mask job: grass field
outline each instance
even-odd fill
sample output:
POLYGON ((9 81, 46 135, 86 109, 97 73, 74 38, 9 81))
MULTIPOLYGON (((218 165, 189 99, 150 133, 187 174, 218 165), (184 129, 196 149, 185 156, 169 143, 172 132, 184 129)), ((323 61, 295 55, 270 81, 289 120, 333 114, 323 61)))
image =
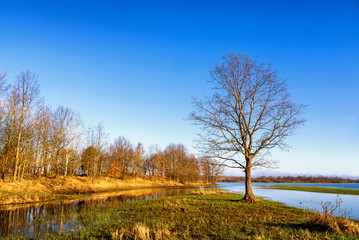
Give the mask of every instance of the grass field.
POLYGON ((59 234, 44 235, 44 239, 259 239, 358 239, 359 229, 357 223, 347 219, 342 219, 317 213, 310 212, 285 205, 280 203, 263 200, 258 203, 246 203, 242 201, 242 195, 210 190, 206 192, 138 201, 125 204, 103 206, 79 213, 81 221, 82 230, 59 234))
POLYGON ((355 195, 359 195, 359 189, 349 189, 343 188, 323 187, 312 186, 294 185, 273 185, 271 186, 264 186, 262 187, 273 189, 284 190, 303 191, 310 192, 327 193, 338 194, 355 195))

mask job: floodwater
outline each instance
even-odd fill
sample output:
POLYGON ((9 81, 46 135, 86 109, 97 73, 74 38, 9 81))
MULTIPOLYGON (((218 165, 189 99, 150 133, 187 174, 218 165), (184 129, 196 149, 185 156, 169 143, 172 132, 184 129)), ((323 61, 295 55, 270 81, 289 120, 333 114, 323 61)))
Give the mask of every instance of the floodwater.
MULTIPOLYGON (((339 183, 331 184, 299 183, 252 183, 253 191, 255 195, 263 197, 270 200, 281 202, 291 206, 312 210, 322 210, 322 203, 329 202, 335 205, 338 198, 338 195, 342 202, 339 207, 335 213, 337 215, 349 214, 349 217, 359 219, 359 195, 350 195, 321 193, 298 191, 283 190, 269 189, 263 188, 263 186, 274 185, 303 185, 308 186, 329 187, 346 188, 359 189, 359 183, 339 183)), ((244 192, 244 183, 231 183, 219 183, 218 187, 220 188, 227 189, 232 192, 244 192)))
MULTIPOLYGON (((90 195, 86 198, 78 200, 68 200, 44 203, 2 206, 0 209, 0 237, 21 235, 29 238, 33 237, 37 238, 46 233, 63 232, 79 229, 86 228, 86 219, 81 219, 81 212, 110 204, 122 204, 126 202, 136 201, 146 199, 178 195, 187 193, 194 188, 161 188, 157 189, 151 189, 131 190, 112 193, 94 194, 90 195)), ((321 210, 321 203, 329 201, 335 203, 337 198, 336 194, 317 193, 296 191, 268 189, 260 187, 264 185, 276 185, 279 183, 253 183, 253 190, 255 194, 272 200, 282 202, 291 206, 315 210, 321 210)), ((336 214, 342 214, 344 209, 350 212, 350 216, 359 220, 359 195, 339 195, 342 200, 341 211, 336 214)), ((244 183, 219 183, 218 188, 227 189, 232 192, 244 192, 244 183)), ((308 185, 359 189, 359 184, 298 184, 301 185, 308 185)))
POLYGON ((154 189, 129 190, 113 193, 93 194, 81 200, 68 200, 45 203, 1 206, 0 211, 0 237, 13 236, 17 235, 37 238, 45 233, 64 232, 73 230, 85 227, 85 221, 80 217, 80 213, 87 210, 92 209, 98 206, 110 204, 121 204, 127 202, 153 198, 157 198, 167 196, 172 196, 187 193, 194 188, 158 188, 154 189))

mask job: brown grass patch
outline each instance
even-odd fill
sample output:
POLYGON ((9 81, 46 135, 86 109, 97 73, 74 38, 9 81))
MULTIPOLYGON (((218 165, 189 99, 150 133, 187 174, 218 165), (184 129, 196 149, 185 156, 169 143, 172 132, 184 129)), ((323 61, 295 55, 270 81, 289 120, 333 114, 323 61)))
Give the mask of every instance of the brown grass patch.
POLYGON ((313 229, 321 231, 326 231, 333 232, 341 234, 341 233, 358 235, 359 233, 359 225, 352 220, 346 218, 336 217, 329 214, 322 214, 318 212, 308 218, 305 224, 305 225, 311 229, 313 229))
POLYGON ((226 193, 225 191, 221 190, 213 190, 201 188, 202 189, 198 189, 200 190, 190 192, 191 195, 202 195, 206 196, 213 195, 221 195, 226 193))
POLYGON ((149 232, 149 227, 142 223, 138 223, 132 228, 134 235, 134 239, 143 240, 149 240, 150 238, 149 232))
POLYGON ((344 214, 340 216, 341 210, 340 212, 340 207, 343 201, 338 195, 335 203, 330 202, 321 203, 322 209, 322 213, 318 211, 314 214, 309 216, 305 223, 305 225, 309 228, 322 231, 330 232, 334 232, 340 234, 342 233, 355 235, 359 235, 359 225, 352 220, 348 219, 349 214, 344 210, 344 214), (336 210, 338 210, 340 217, 333 216, 336 210))
POLYGON ((142 178, 117 179, 108 177, 101 177, 97 178, 77 176, 70 176, 66 177, 60 177, 57 179, 53 178, 41 177, 37 179, 24 179, 20 182, 0 183, 0 204, 29 203, 65 199, 70 199, 77 195, 91 193, 114 192, 124 190, 142 188, 165 187, 171 187, 194 186, 205 185, 201 183, 182 184, 171 180, 166 180, 162 177, 142 178))

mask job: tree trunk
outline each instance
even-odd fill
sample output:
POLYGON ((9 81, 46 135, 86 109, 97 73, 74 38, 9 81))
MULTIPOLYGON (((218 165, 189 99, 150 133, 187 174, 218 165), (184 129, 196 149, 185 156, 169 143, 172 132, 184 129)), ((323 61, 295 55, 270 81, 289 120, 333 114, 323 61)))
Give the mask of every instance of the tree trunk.
POLYGON ((57 152, 56 156, 56 160, 55 175, 55 179, 58 179, 59 175, 59 153, 57 152))
POLYGON ((100 174, 99 172, 100 178, 102 176, 103 166, 103 162, 101 159, 100 164, 100 174))
POLYGON ((64 176, 66 179, 68 168, 68 167, 69 157, 70 157, 67 153, 65 156, 65 169, 64 176))
POLYGON ((252 189, 251 180, 251 161, 248 161, 247 159, 247 165, 245 169, 245 195, 243 199, 243 201, 250 202, 259 202, 259 198, 258 200, 253 193, 252 189))
POLYGON ((18 168, 18 161, 16 158, 14 167, 13 180, 11 181, 15 182, 17 178, 18 168))
POLYGON ((25 167, 26 167, 25 164, 26 166, 25 162, 20 169, 21 169, 21 176, 19 173, 20 181, 21 182, 24 177, 25 167))

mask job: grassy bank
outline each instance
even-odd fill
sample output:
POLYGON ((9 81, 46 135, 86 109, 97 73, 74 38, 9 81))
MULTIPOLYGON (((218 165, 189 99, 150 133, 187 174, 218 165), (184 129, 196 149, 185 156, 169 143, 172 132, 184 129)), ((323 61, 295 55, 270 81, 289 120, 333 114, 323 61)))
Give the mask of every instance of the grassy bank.
POLYGON ((310 192, 327 193, 338 194, 355 195, 359 195, 359 189, 350 189, 342 188, 322 187, 311 186, 293 185, 273 185, 271 186, 264 186, 262 187, 273 189, 284 190, 303 191, 310 192))
POLYGON ((193 194, 132 202, 127 204, 103 206, 79 213, 78 219, 81 219, 82 230, 59 234, 42 236, 46 239, 358 239, 359 229, 358 224, 345 219, 341 220, 330 216, 326 218, 322 215, 291 207, 275 202, 263 200, 259 203, 245 203, 241 201, 242 195, 210 191, 209 193, 193 194))
POLYGON ((166 180, 162 178, 142 179, 144 178, 131 178, 123 180, 105 177, 99 178, 77 177, 69 177, 65 178, 61 177, 57 179, 44 177, 39 179, 27 180, 25 179, 20 182, 16 182, 6 183, 0 182, 0 205, 9 204, 30 203, 47 201, 82 198, 85 194, 92 193, 110 192, 133 189, 163 187, 175 187, 194 186, 205 185, 202 183, 197 183, 183 184, 173 181, 166 180))

